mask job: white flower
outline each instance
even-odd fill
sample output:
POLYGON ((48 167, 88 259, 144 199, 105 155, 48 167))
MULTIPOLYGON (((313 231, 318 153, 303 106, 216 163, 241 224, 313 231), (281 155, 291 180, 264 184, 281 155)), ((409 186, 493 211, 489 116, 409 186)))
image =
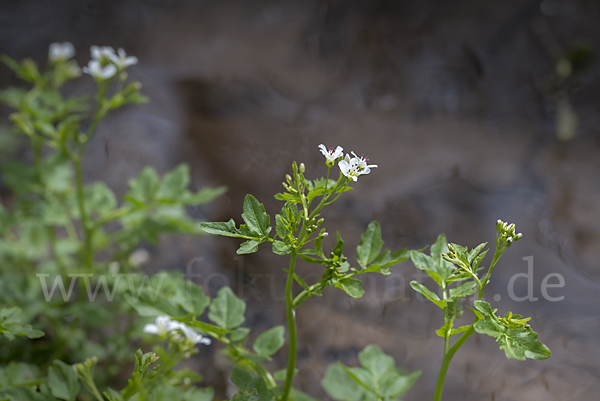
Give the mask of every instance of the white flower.
POLYGON ((171 320, 169 316, 158 316, 155 321, 155 324, 146 324, 143 329, 144 333, 153 334, 157 335, 162 336, 174 330, 180 328, 181 323, 177 322, 171 320))
POLYGON ((114 53, 107 55, 110 59, 119 69, 123 69, 135 64, 137 64, 138 60, 137 57, 133 56, 127 57, 126 53, 123 48, 118 48, 118 56, 114 53))
POLYGON ((354 181, 357 181, 359 176, 362 175, 369 174, 371 168, 379 167, 376 165, 368 165, 368 159, 362 155, 360 158, 353 152, 351 152, 354 157, 350 158, 350 155, 346 155, 344 160, 340 161, 338 165, 341 171, 346 177, 350 178, 354 181))
POLYGON ((87 67, 83 67, 83 72, 89 74, 95 78, 102 80, 108 79, 112 77, 117 73, 117 69, 114 65, 110 64, 102 67, 100 62, 97 60, 90 60, 87 67))
POLYGON ((202 336, 194 330, 183 323, 171 320, 169 316, 158 316, 155 321, 155 324, 146 324, 143 329, 145 333, 163 336, 171 332, 175 332, 173 335, 175 339, 180 339, 179 335, 175 330, 181 330, 187 339, 194 345, 199 343, 201 344, 208 345, 212 344, 210 338, 202 336))
POLYGON ((339 157, 343 156, 343 148, 339 146, 337 146, 335 150, 332 148, 327 149, 324 144, 319 144, 319 150, 320 148, 322 154, 326 157, 327 161, 327 163, 333 165, 333 164, 339 157))
POLYGON ((201 335, 191 328, 186 325, 182 323, 180 323, 179 329, 183 332, 187 339, 193 343, 193 344, 197 344, 200 343, 205 345, 209 345, 212 343, 211 342, 210 338, 201 335))
POLYGON ((91 46, 90 50, 91 52, 92 59, 99 61, 110 60, 114 55, 115 57, 115 52, 113 48, 109 46, 91 46))
POLYGON ((65 42, 61 43, 52 43, 49 48, 49 61, 53 62, 61 60, 65 61, 71 59, 75 54, 75 50, 73 45, 69 42, 65 42))
POLYGON ((132 266, 137 267, 142 265, 146 263, 150 260, 150 255, 148 251, 146 249, 140 248, 141 249, 137 249, 133 252, 131 254, 128 259, 129 262, 132 266))

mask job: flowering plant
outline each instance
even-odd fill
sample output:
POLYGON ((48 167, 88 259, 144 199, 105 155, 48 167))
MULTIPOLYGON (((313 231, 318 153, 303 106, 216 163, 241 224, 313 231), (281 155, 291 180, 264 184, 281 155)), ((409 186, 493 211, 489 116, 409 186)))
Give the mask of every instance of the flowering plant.
MULTIPOLYGON (((91 75, 98 85, 94 102, 86 98, 64 98, 61 89, 65 82, 82 76, 71 43, 51 44, 47 71, 41 72, 32 60, 17 62, 5 56, 1 59, 32 87, 29 91, 13 88, 0 92, 0 100, 17 110, 11 116, 16 134, 25 134, 33 151, 33 165, 14 162, 2 165, 2 176, 16 198, 11 206, 0 204, 0 267, 3 277, 0 287, 0 332, 12 346, 0 355, 0 399, 43 401, 62 400, 157 401, 167 399, 205 401, 214 399, 214 390, 191 386, 203 379, 196 371, 174 368, 204 347, 218 341, 232 366, 230 380, 238 388, 231 401, 310 401, 314 399, 295 387, 297 344, 296 314, 305 301, 333 287, 358 300, 364 293, 359 277, 367 273, 389 275, 394 266, 410 258, 416 268, 424 270, 441 289, 435 292, 415 280, 410 286, 443 311, 443 326, 435 332, 444 340, 444 356, 433 400, 441 400, 445 377, 452 357, 474 332, 494 337, 509 359, 547 359, 551 354, 522 316, 508 312, 500 318, 482 296, 502 253, 521 238, 514 225, 498 221, 494 256, 487 270, 483 265, 485 242, 471 250, 438 237, 428 255, 421 250, 384 250, 380 223, 370 221, 357 246, 354 264, 344 255, 345 242, 339 232, 331 245, 321 213, 375 167, 366 157, 319 145, 328 169, 326 178, 308 178, 306 165, 294 163, 276 199, 283 202, 280 212, 270 215, 252 194, 244 198, 241 226, 234 221, 198 223, 185 214, 185 206, 206 203, 223 193, 223 188, 188 191, 189 169, 183 164, 161 178, 149 167, 129 182, 129 189, 120 203, 104 183, 84 184, 82 170, 83 154, 101 119, 114 108, 146 101, 137 82, 128 82, 126 69, 139 61, 121 49, 92 46, 92 59, 82 72, 91 75), (242 239, 237 254, 250 254, 270 243, 271 252, 289 259, 284 293, 287 327, 277 325, 259 334, 249 347, 250 328, 243 327, 246 304, 224 285, 212 300, 201 287, 171 272, 145 279, 133 273, 150 258, 140 242, 156 243, 163 232, 218 235, 242 239), (474 296, 472 324, 454 328, 455 321, 461 317, 463 302, 474 296), (272 373, 265 364, 287 344, 287 367, 272 373), (302 276, 295 267, 300 260, 320 268, 321 277, 313 282, 302 276), (134 368, 125 387, 114 391, 115 378, 132 363, 134 368), (150 353, 130 347, 142 339, 158 342, 150 353), (76 281, 66 291, 62 276, 81 277, 75 299, 71 297, 76 281), (110 286, 114 288, 96 300, 99 288, 110 286), (47 289, 45 279, 55 277, 51 291, 47 289), (337 178, 329 179, 337 161, 337 178), (64 299, 53 295, 58 287, 64 299), (452 344, 451 338, 459 333, 461 337, 452 344), (32 275, 40 279, 42 291, 32 275), (294 282, 302 289, 294 292, 294 282)), ((321 383, 330 398, 341 401, 394 401, 407 392, 420 376, 421 371, 405 372, 374 343, 358 353, 359 368, 336 363, 329 366, 321 383)))

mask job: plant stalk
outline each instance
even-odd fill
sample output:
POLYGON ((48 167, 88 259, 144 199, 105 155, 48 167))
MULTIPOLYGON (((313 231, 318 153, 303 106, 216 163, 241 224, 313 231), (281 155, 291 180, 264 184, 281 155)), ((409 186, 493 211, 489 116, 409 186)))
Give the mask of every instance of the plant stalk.
POLYGON ((292 294, 292 287, 294 279, 294 272, 297 255, 295 248, 291 253, 291 257, 286 284, 285 294, 286 296, 286 311, 288 327, 289 343, 289 348, 288 363, 285 383, 281 400, 283 401, 287 401, 290 393, 295 367, 297 351, 296 347, 297 339, 294 304, 292 294))
MULTIPOLYGON (((441 365, 436 386, 434 397, 434 401, 441 401, 444 384, 447 372, 451 361, 454 355, 458 350, 473 333, 475 328, 471 325, 461 336, 454 344, 450 349, 445 355, 441 365)), ((476 317, 474 324, 478 320, 476 317)))

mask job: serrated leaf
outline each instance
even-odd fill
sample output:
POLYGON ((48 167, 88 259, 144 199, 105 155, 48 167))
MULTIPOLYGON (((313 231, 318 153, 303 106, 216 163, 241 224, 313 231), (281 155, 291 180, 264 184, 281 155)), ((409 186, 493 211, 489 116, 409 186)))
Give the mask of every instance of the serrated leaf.
POLYGON ((363 297, 364 291, 362 288, 362 283, 360 280, 352 278, 346 278, 339 281, 332 286, 339 288, 346 292, 350 297, 357 299, 363 297))
POLYGON ((244 314, 246 306, 245 302, 237 297, 232 291, 231 288, 225 286, 220 289, 216 297, 211 304, 209 308, 209 319, 221 327, 227 329, 232 329, 243 323, 245 319, 244 314))
POLYGON ((180 199, 186 191, 189 184, 190 176, 189 166, 186 164, 180 164, 179 166, 164 175, 163 179, 158 188, 156 195, 157 199, 174 201, 180 199))
POLYGON ((467 258, 469 263, 470 264, 473 260, 482 250, 487 244, 487 242, 483 243, 482 243, 475 248, 472 249, 469 253, 467 258))
MULTIPOLYGON (((475 305, 477 309, 485 314, 484 318, 476 322, 474 325, 475 330, 481 334, 486 334, 493 337, 498 343, 500 349, 504 350, 507 358, 511 359, 524 360, 527 358, 538 360, 548 359, 551 355, 549 348, 537 339, 537 334, 528 324, 512 321, 502 318, 498 318, 495 314, 496 310, 492 310, 490 304, 484 301, 475 301, 475 305)), ((515 315, 516 320, 523 321, 521 315, 515 315)))
POLYGON ((364 268, 376 258, 379 254, 383 245, 380 224, 376 221, 372 221, 368 226, 365 232, 361 237, 361 240, 357 247, 357 260, 360 266, 364 268))
POLYGON ((449 298, 460 298, 472 295, 477 291, 477 286, 475 282, 469 281, 470 282, 463 283, 455 287, 449 288, 449 298))
POLYGON ((235 220, 231 219, 227 222, 205 222, 200 224, 200 226, 206 233, 225 236, 232 237, 251 239, 255 238, 255 237, 243 234, 236 228, 235 220))
POLYGON ((259 335, 253 344, 253 348, 255 352, 259 355, 269 357, 274 354, 283 346, 285 342, 284 335, 285 330, 283 326, 276 326, 259 335))
POLYGON ((396 252, 390 252, 388 248, 383 252, 376 258, 372 261, 371 266, 388 267, 399 263, 410 258, 410 252, 405 248, 401 250, 396 252))
POLYGON ((393 358, 387 355, 376 345, 370 345, 358 354, 362 367, 349 368, 340 363, 330 365, 322 382, 323 387, 332 398, 342 401, 356 401, 360 400, 377 401, 389 401, 396 400, 410 388, 421 374, 417 371, 407 375, 403 370, 396 367, 393 358))
POLYGON ((160 184, 160 179, 154 168, 150 167, 144 168, 139 176, 129 181, 130 190, 125 196, 126 198, 139 203, 147 203, 153 199, 160 184))
POLYGON ((410 286, 416 291, 420 293, 443 310, 446 306, 446 300, 440 300, 439 296, 431 291, 426 287, 416 281, 411 281, 410 286))
POLYGON ((48 370, 48 379, 47 383, 53 396, 60 399, 70 401, 75 400, 80 390, 80 385, 78 381, 78 375, 71 365, 68 365, 61 361, 55 360, 48 370))
POLYGON ((252 195, 249 194, 245 197, 242 217, 251 233, 255 233, 257 237, 266 237, 269 233, 271 229, 269 216, 266 212, 263 204, 262 204, 252 195))
POLYGON ((0 333, 10 340, 12 340, 18 336, 25 336, 32 339, 38 338, 44 336, 44 332, 39 330, 33 329, 30 324, 24 324, 22 320, 22 313, 20 308, 16 307, 12 307, 8 308, 4 308, 0 309, 0 333))
POLYGON ((275 240, 272 245, 272 249, 273 253, 280 255, 286 255, 292 252, 292 247, 290 244, 286 244, 281 241, 275 240))
POLYGON ((468 325, 462 326, 456 329, 453 328, 453 322, 454 321, 450 320, 444 324, 440 329, 436 330, 436 334, 444 339, 446 335, 446 332, 450 337, 456 334, 462 333, 463 332, 467 330, 470 326, 468 325))

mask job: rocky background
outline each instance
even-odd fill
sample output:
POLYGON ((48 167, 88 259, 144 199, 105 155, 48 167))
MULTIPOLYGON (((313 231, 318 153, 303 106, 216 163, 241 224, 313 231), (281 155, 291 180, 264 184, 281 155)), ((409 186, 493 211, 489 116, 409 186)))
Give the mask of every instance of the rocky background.
MULTIPOLYGON (((321 143, 366 155, 380 167, 358 181, 353 190, 323 214, 329 232, 342 232, 350 255, 370 220, 380 220, 386 245, 392 249, 424 247, 443 231, 451 241, 471 247, 483 241, 494 241, 496 219, 513 221, 525 237, 506 253, 486 294, 503 313, 510 310, 532 317, 531 325, 553 352, 551 360, 522 362, 507 360, 491 338, 474 336, 453 360, 446 383, 444 400, 592 400, 600 393, 600 202, 600 69, 596 57, 600 42, 600 3, 594 0, 517 0, 501 2, 426 0, 228 1, 204 0, 5 0, 0 3, 0 53, 43 61, 51 41, 71 41, 77 47, 80 64, 87 63, 90 44, 122 47, 141 60, 130 70, 152 102, 124 109, 103 123, 88 150, 85 174, 87 181, 102 180, 122 194, 129 179, 150 163, 163 173, 183 161, 192 166, 194 187, 227 185, 230 191, 214 204, 189 211, 200 218, 215 221, 239 218, 244 194, 253 193, 273 215, 281 206, 274 198, 293 160, 306 163, 308 177, 320 177, 327 171, 317 147, 321 143), (533 256, 532 300, 517 302, 509 296, 507 283, 517 273, 528 273, 528 256, 533 256), (564 277, 564 287, 541 290, 543 280, 553 272, 564 277)), ((338 360, 355 365, 357 351, 374 342, 409 370, 423 369, 423 374, 405 400, 431 400, 441 359, 442 342, 434 333, 443 317, 436 307, 417 298, 408 283, 416 277, 410 261, 395 267, 393 276, 364 279, 365 298, 355 301, 333 288, 299 308, 299 374, 295 385, 322 401, 328 399, 319 384, 327 364, 338 360)), ((283 295, 285 262, 270 255, 268 248, 244 257, 234 255, 238 243, 234 239, 165 237, 158 247, 149 249, 154 257, 149 270, 178 269, 183 272, 191 261, 207 291, 213 294, 226 281, 248 302, 247 322, 257 333, 285 321, 283 295)), ((227 368, 216 344, 202 351, 193 363, 222 397, 228 393, 227 368)), ((526 278, 515 280, 514 294, 524 298, 529 291, 526 278)), ((16 84, 5 66, 0 67, 0 87, 16 84)), ((284 355, 273 361, 273 369, 284 368, 284 355)), ((92 88, 92 79, 72 91, 92 88)), ((301 266, 309 275, 316 267, 301 266)))

